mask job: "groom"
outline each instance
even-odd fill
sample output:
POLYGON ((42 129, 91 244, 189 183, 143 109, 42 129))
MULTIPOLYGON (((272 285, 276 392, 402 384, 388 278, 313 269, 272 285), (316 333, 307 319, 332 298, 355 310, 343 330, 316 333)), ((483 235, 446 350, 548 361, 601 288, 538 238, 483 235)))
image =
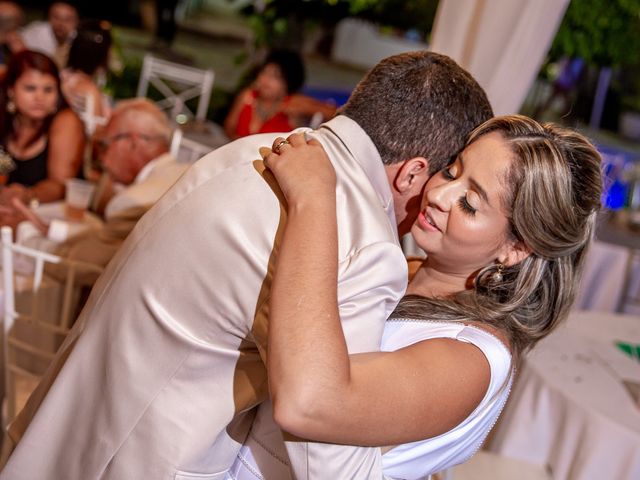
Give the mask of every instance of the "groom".
MULTIPOLYGON (((9 430, 16 447, 0 479, 223 479, 246 436, 252 419, 252 408, 267 398, 268 390, 264 365, 270 284, 285 214, 282 195, 260 159, 259 148, 286 134, 264 134, 243 138, 214 151, 195 164, 138 224, 93 290, 90 300, 45 378, 9 430)), ((447 57, 428 52, 414 52, 384 59, 362 80, 338 116, 307 135, 320 141, 336 169, 340 267, 339 292, 340 311, 350 353, 377 350, 385 320, 403 294, 406 283, 406 264, 397 237, 407 232, 418 212, 422 189, 428 177, 460 150, 469 131, 492 115, 486 95, 472 77, 447 57)), ((299 442, 287 452, 295 478, 380 478, 379 449, 299 442)), ((269 437, 257 439, 268 446, 269 437)))

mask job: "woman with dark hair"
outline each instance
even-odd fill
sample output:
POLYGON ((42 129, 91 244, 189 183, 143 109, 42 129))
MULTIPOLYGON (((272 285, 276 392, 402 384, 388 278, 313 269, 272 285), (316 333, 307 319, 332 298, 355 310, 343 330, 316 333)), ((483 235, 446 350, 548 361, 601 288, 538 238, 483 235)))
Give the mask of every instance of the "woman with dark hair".
POLYGON ((303 86, 305 79, 305 71, 303 61, 299 54, 286 50, 274 50, 267 57, 259 69, 254 82, 251 87, 244 89, 237 97, 224 123, 225 131, 230 138, 236 138, 256 133, 287 132, 298 126, 302 118, 308 118, 319 112, 326 120, 335 114, 335 106, 321 102, 296 92, 303 86))
MULTIPOLYGON (((105 21, 90 20, 81 22, 70 48, 68 61, 66 67, 61 73, 61 88, 65 99, 76 112, 87 112, 96 117, 108 118, 111 111, 111 106, 108 98, 103 94, 98 85, 102 83, 105 77, 111 44, 111 25, 105 21)), ((88 132, 94 129, 89 127, 88 132)))
POLYGON ((12 197, 16 197, 26 203, 33 201, 48 202, 60 199, 64 196, 66 179, 77 176, 82 161, 85 139, 81 121, 67 106, 61 93, 58 69, 50 58, 41 53, 25 50, 13 56, 8 66, 7 74, 0 90, 0 165, 1 173, 7 176, 7 184, 0 193, 0 203, 8 206, 12 197))

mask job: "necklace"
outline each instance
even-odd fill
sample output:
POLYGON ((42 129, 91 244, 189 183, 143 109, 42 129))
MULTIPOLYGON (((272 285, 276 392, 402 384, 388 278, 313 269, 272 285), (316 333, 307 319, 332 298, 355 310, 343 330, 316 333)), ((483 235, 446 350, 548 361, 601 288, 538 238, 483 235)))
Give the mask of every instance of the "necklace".
POLYGON ((257 115, 263 123, 272 117, 280 110, 282 104, 281 100, 274 103, 269 107, 266 107, 262 101, 256 100, 255 106, 255 110, 257 115))

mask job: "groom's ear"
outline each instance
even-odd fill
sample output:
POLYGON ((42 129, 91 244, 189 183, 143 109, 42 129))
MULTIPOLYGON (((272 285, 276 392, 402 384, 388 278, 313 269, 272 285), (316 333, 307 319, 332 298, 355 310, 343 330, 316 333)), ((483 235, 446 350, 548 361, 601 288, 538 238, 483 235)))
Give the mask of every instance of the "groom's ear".
POLYGON ((424 185, 429 177, 429 164, 427 159, 423 157, 414 157, 399 164, 393 183, 393 188, 401 194, 414 194, 417 192, 421 192, 424 185))

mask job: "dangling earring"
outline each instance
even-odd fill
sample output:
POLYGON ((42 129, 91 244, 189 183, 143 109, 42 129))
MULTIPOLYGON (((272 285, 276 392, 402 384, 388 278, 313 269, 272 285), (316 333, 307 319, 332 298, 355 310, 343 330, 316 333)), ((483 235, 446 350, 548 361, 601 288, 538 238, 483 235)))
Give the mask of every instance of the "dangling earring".
POLYGON ((15 169, 16 165, 12 157, 6 151, 2 145, 0 145, 0 175, 6 175, 15 169))
POLYGON ((503 280, 503 272, 505 267, 503 263, 498 262, 496 268, 496 270, 491 276, 493 283, 501 283, 503 280))
POLYGON ((14 114, 16 111, 16 107, 14 101, 11 99, 10 98, 7 102, 6 107, 6 111, 11 114, 14 114))

